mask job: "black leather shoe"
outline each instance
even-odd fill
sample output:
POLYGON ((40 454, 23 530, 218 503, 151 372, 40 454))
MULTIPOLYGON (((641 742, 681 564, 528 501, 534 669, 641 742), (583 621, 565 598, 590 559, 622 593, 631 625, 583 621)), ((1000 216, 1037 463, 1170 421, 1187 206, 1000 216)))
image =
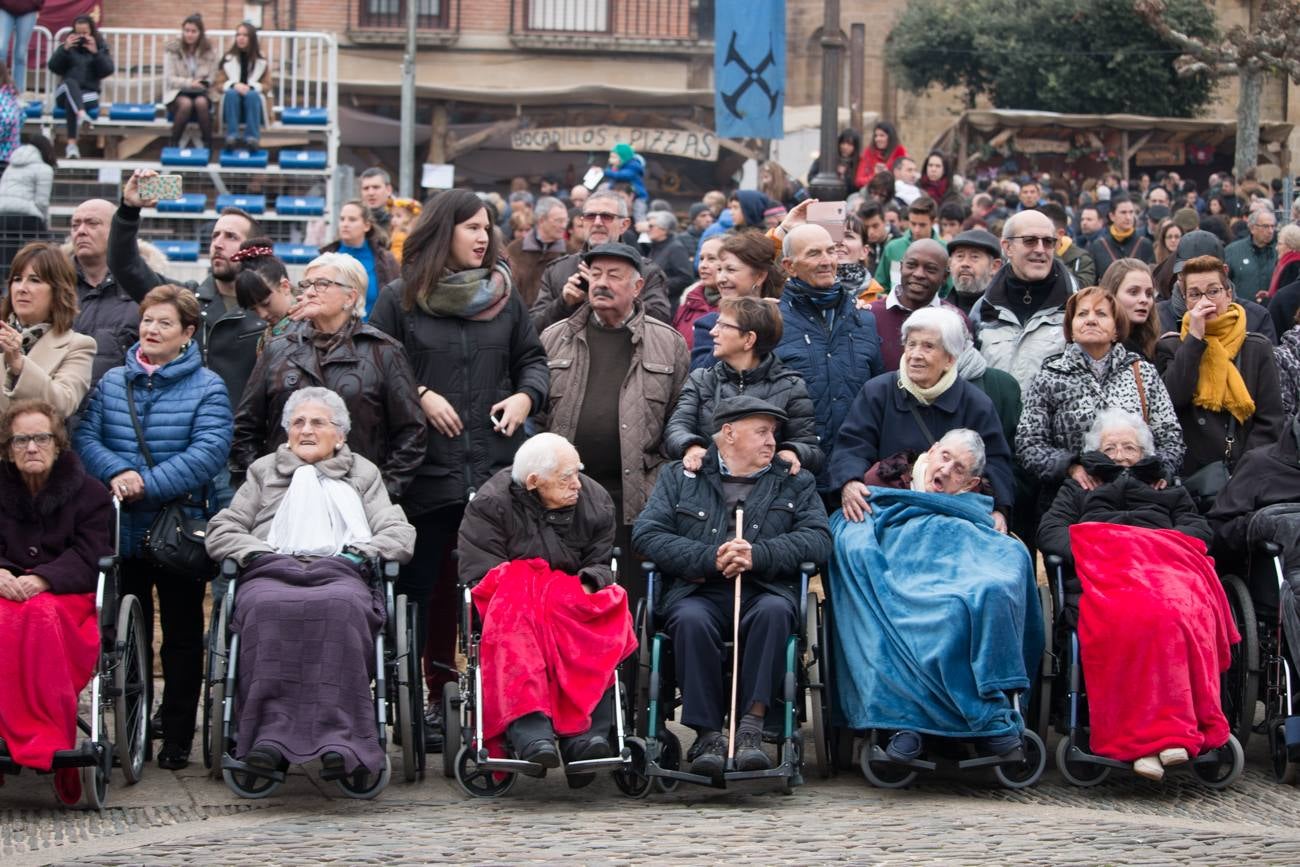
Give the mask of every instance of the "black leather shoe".
POLYGON ((335 751, 329 751, 321 755, 321 766, 320 779, 324 781, 331 781, 341 779, 346 776, 344 756, 335 751))
MULTIPOLYGON (((608 739, 602 735, 584 735, 561 741, 561 748, 566 766, 570 763, 607 758, 613 755, 612 748, 608 739)), ((596 772, 580 772, 578 773, 569 773, 566 778, 569 788, 576 789, 584 787, 592 783, 596 777, 596 772)))
POLYGON ((720 732, 709 732, 699 736, 688 752, 687 759, 690 763, 690 773, 717 778, 724 774, 727 750, 727 737, 720 732))
POLYGON ((737 770, 744 771, 752 771, 767 770, 772 767, 770 759, 762 748, 762 733, 760 729, 743 727, 738 729, 736 737, 735 764, 737 770))
POLYGON ((287 764, 284 757, 280 751, 274 747, 267 744, 258 744, 251 749, 244 760, 245 764, 257 769, 267 771, 277 771, 287 764))
POLYGON ((160 768, 167 770, 180 770, 188 767, 190 760, 190 747, 174 743, 164 742, 163 748, 159 752, 157 761, 160 768))
POLYGON ((425 754, 441 753, 444 747, 443 738, 443 720, 441 707, 430 707, 426 713, 424 719, 425 754))
POLYGON ((531 742, 517 753, 520 760, 538 764, 544 768, 551 769, 559 767, 561 762, 560 754, 554 741, 546 739, 540 739, 531 742))
POLYGON ((163 731, 163 726, 161 718, 161 712, 159 711, 154 713, 150 719, 149 728, 149 735, 151 739, 162 740, 164 736, 163 731))

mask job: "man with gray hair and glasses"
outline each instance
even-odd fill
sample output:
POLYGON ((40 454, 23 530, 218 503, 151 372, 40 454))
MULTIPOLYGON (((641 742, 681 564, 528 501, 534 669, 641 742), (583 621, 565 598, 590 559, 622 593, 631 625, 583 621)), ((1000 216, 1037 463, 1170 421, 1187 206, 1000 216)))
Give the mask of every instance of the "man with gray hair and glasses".
POLYGON ((515 286, 526 306, 531 306, 537 297, 544 271, 553 262, 568 254, 565 235, 568 222, 568 210, 558 198, 547 196, 539 199, 534 208, 535 225, 522 238, 513 241, 505 248, 515 286))
MULTIPOLYGON (((610 242, 617 242, 630 225, 627 201, 624 197, 611 191, 598 191, 590 196, 582 205, 582 219, 588 231, 587 240, 582 250, 559 259, 548 266, 542 276, 540 288, 529 311, 538 334, 549 326, 570 317, 587 301, 590 274, 582 259, 589 250, 610 242)), ((666 323, 671 323, 672 309, 668 294, 668 282, 663 270, 652 262, 644 261, 640 270, 644 284, 638 297, 647 315, 666 323)))

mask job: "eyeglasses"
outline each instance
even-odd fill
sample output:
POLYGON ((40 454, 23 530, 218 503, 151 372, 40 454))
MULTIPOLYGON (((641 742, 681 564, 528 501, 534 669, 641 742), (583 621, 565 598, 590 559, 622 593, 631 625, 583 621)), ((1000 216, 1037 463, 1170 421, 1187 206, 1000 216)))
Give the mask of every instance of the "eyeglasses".
POLYGON ((1202 292, 1188 292, 1185 299, 1190 303, 1194 303, 1198 302, 1204 298, 1214 300, 1225 294, 1226 290, 1221 287, 1215 287, 1202 292))
POLYGON ((611 223, 617 220, 625 219, 621 215, 608 212, 583 212, 582 219, 586 222, 592 223, 597 222, 602 222, 611 223))
POLYGON ((307 428, 319 430, 324 429, 333 425, 333 420, 320 417, 298 417, 291 420, 290 425, 291 429, 296 430, 300 430, 307 428))
POLYGON ((1010 239, 1017 241, 1026 249, 1033 249, 1040 246, 1044 249, 1053 249, 1057 243, 1055 237, 1049 236, 1014 236, 1010 239))
POLYGON ((717 320, 714 326, 725 328, 729 328, 733 329, 741 334, 749 333, 747 329, 744 329, 737 325, 719 320, 717 320))
POLYGON ((337 281, 325 278, 318 278, 314 280, 307 279, 301 280, 298 284, 298 288, 303 291, 315 291, 319 292, 324 291, 330 287, 335 286, 346 289, 352 288, 350 285, 337 281))
POLYGON ((55 436, 51 433, 39 433, 31 435, 16 435, 11 438, 10 443, 12 448, 19 451, 23 451, 27 449, 30 444, 34 443, 41 448, 45 448, 52 444, 55 436))

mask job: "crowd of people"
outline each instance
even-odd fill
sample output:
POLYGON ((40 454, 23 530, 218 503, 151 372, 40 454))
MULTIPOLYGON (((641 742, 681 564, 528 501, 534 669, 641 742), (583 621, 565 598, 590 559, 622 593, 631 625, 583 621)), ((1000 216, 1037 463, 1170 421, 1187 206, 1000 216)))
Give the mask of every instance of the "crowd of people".
MULTIPOLYGON (((140 253, 144 169, 125 183, 120 202, 87 200, 74 213, 70 251, 38 242, 15 256, 0 314, 5 387, 0 395, 1 483, 57 510, 94 507, 95 520, 45 520, 0 506, 0 632, 40 599, 85 592, 98 555, 113 548, 103 511, 121 503, 120 568, 152 621, 155 590, 163 635, 158 764, 175 770, 189 763, 201 683, 206 575, 179 577, 151 555, 148 531, 168 508, 209 523, 208 552, 245 570, 235 622, 252 656, 312 644, 270 614, 318 593, 348 635, 373 636, 383 616, 365 586, 375 556, 402 563, 397 589, 416 603, 429 694, 455 678, 460 580, 483 587, 475 600, 499 622, 523 622, 503 572, 538 557, 556 571, 527 577, 593 597, 566 601, 605 621, 607 675, 626 657, 630 604, 646 594, 633 568, 611 577, 611 551, 656 561, 668 580, 654 606, 674 644, 683 722, 698 734, 685 762, 699 775, 765 768, 763 725, 778 696, 801 562, 817 562, 845 604, 836 616, 869 631, 891 616, 922 629, 890 589, 918 573, 957 587, 988 571, 974 616, 1005 618, 1007 628, 979 632, 991 669, 949 681, 961 719, 936 711, 941 695, 908 708, 882 694, 881 660, 950 672, 961 640, 921 650, 914 632, 883 648, 852 634, 839 642, 852 727, 890 731, 889 756, 911 762, 932 736, 969 738, 1000 756, 1022 748, 1010 692, 1032 684, 1035 549, 1082 561, 1075 525, 1098 522, 1185 534, 1180 554, 1212 570, 1206 551, 1236 543, 1235 469, 1294 459, 1300 427, 1300 214, 1251 177, 1211 176, 1207 188, 1165 172, 1124 182, 1115 173, 1079 184, 1051 175, 976 181, 956 176, 943 152, 912 160, 889 123, 878 124, 864 148, 851 130, 838 140, 847 216, 833 231, 807 218, 814 199, 775 162, 759 166, 760 190, 711 191, 680 213, 647 192, 646 161, 626 144, 613 148, 602 178, 563 192, 553 178, 501 197, 453 188, 419 203, 394 198, 387 173, 374 167, 340 211, 337 237, 293 284, 251 214, 229 207, 213 223, 205 280, 179 283, 140 253), (739 703, 726 706, 721 647, 732 615, 742 631, 739 703)), ((308 738, 262 704, 320 711, 313 681, 284 676, 241 689, 239 758, 269 770, 319 757, 330 775, 376 772, 374 721, 308 738)), ((485 709, 520 758, 549 767, 610 754, 604 686, 581 705, 554 705, 556 690, 501 697, 518 715, 485 709)), ((1153 745, 1112 736, 1124 719, 1097 692, 1094 746, 1150 775, 1222 742, 1222 720, 1200 703, 1187 714, 1196 724, 1153 745)), ((257 34, 244 31, 225 60, 227 130, 257 140, 257 34)), ((186 20, 177 114, 211 110, 213 57, 198 21, 186 20)), ((1140 639, 1168 594, 1141 611, 1083 605, 1084 643, 1140 639)), ((370 672, 364 644, 339 679, 347 721, 360 719, 370 672)), ((1157 683, 1180 667, 1157 657, 1128 662, 1157 683)), ((440 703, 425 718, 429 749, 444 749, 440 703)), ((1133 536, 1089 537, 1090 550, 1145 543, 1133 536)), ((1101 583, 1096 560, 1077 563, 1080 576, 1101 583)))

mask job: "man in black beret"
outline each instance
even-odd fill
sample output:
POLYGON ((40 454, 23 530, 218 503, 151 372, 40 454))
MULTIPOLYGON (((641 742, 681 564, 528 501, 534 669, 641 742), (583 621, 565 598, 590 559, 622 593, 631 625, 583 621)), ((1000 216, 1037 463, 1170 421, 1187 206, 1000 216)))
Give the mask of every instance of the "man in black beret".
POLYGON ((697 738, 687 755, 691 772, 716 778, 724 772, 729 741, 722 731, 729 696, 724 675, 723 643, 731 637, 735 580, 742 580, 740 610, 741 633, 735 754, 735 770, 750 771, 772 767, 762 748, 763 721, 780 694, 786 642, 795 629, 801 562, 825 563, 832 549, 827 517, 810 472, 790 473, 790 465, 775 455, 780 425, 787 419, 783 410, 760 399, 743 395, 719 400, 713 417, 714 441, 697 472, 686 471, 680 460, 664 466, 649 501, 633 526, 633 546, 657 565, 666 582, 655 609, 673 643, 677 682, 682 694, 682 722, 696 730, 697 738), (738 507, 743 507, 743 526, 737 529, 738 507))

